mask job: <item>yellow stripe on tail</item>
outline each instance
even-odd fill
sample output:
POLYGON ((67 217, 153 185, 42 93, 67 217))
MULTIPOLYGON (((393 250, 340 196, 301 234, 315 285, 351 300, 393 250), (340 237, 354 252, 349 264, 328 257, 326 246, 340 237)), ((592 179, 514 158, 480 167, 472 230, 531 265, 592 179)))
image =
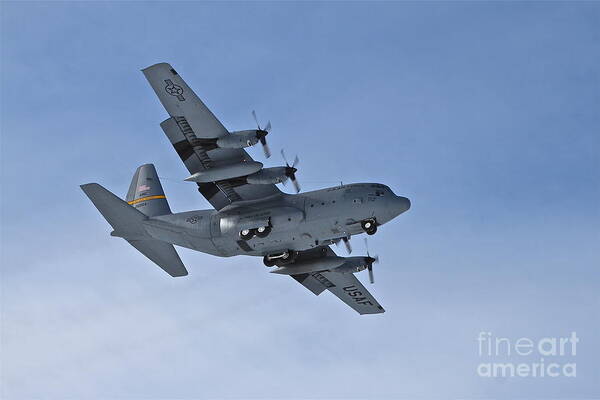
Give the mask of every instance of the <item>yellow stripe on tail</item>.
POLYGON ((154 196, 150 196, 137 199, 132 201, 128 201, 127 203, 131 205, 133 205, 144 201, 156 199, 166 199, 166 196, 164 195, 156 195, 154 196))

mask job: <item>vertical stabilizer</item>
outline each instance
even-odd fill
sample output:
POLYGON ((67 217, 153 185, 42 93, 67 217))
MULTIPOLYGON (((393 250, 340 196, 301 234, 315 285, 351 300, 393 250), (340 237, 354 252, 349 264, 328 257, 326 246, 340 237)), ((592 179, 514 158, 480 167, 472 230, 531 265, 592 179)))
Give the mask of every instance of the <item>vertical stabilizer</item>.
POLYGON ((153 164, 145 164, 137 168, 137 169, 132 179, 126 199, 127 203, 131 205, 144 214, 151 217, 161 215, 172 214, 155 168, 153 164))

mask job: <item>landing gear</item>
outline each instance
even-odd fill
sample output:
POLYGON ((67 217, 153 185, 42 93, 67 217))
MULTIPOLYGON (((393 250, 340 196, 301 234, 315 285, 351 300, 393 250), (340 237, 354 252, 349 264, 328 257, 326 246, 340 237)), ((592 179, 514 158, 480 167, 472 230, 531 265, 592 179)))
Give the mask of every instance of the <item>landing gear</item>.
POLYGON ((244 229, 240 231, 239 235, 241 239, 246 241, 251 239, 255 234, 254 230, 252 229, 244 229))
POLYGON ((265 255, 263 258, 263 262, 265 266, 270 267, 271 267, 275 266, 276 262, 276 259, 270 259, 268 255, 265 255))
POLYGON ((290 264, 294 262, 298 256, 298 252, 293 250, 288 250, 282 253, 265 255, 263 259, 263 263, 268 267, 276 266, 282 266, 290 264))
POLYGON ((293 263, 297 257, 298 253, 295 251, 287 251, 283 253, 281 259, 281 263, 282 265, 289 264, 293 263))
POLYGON ((376 233, 377 229, 377 224, 375 220, 373 219, 369 219, 361 222, 361 226, 365 231, 368 235, 372 235, 376 233))
POLYGON ((262 238, 266 237, 271 231, 271 227, 269 226, 264 226, 255 229, 256 233, 256 236, 262 238))

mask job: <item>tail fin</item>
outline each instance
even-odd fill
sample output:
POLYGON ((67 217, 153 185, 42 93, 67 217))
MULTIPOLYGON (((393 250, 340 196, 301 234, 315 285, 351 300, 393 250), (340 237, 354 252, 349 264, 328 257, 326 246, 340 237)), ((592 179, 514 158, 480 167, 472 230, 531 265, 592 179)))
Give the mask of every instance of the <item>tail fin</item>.
POLYGON ((133 177, 126 197, 127 203, 134 207, 143 214, 151 217, 160 215, 171 214, 171 210, 169 206, 155 168, 153 164, 145 164, 137 168, 133 177))
MULTIPOLYGON (((149 236, 145 230, 142 223, 148 217, 100 185, 95 183, 80 185, 83 191, 113 228, 111 235, 125 238, 130 244, 165 271, 172 276, 184 276, 188 273, 172 244, 156 240, 149 236)), ((138 173, 142 167, 138 168, 138 173)))

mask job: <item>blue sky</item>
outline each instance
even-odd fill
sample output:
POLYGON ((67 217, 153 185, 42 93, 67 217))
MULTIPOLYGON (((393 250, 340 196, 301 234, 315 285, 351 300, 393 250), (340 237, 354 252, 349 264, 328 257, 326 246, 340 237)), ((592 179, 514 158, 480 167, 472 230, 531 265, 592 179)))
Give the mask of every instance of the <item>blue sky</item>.
MULTIPOLYGON (((509 3, 318 3, 2 2, 1 11, 1 367, 2 398, 425 398, 600 398, 599 336, 600 198, 600 6, 595 2, 509 3), (348 182, 382 182, 413 201, 411 210, 380 230, 369 242, 381 259, 371 291, 388 311, 384 315, 360 317, 327 292, 316 298, 290 278, 270 275, 257 257, 221 259, 183 249, 178 250, 191 275, 184 279, 171 279, 121 240, 107 236, 110 229, 77 186, 95 181, 123 196, 138 164, 155 163, 173 211, 209 208, 191 184, 182 182, 187 173, 158 125, 167 116, 139 69, 168 60, 230 130, 253 128, 251 109, 272 122, 271 149, 301 156, 299 179, 305 191, 348 182), (567 336, 574 330, 580 338, 576 378, 481 378, 475 373, 479 362, 476 338, 481 330, 512 339, 567 336)), ((363 252, 361 240, 354 240, 355 253, 363 252)), ((261 149, 250 149, 252 155, 262 161, 261 149)), ((280 161, 276 154, 266 164, 276 166, 280 161)))

